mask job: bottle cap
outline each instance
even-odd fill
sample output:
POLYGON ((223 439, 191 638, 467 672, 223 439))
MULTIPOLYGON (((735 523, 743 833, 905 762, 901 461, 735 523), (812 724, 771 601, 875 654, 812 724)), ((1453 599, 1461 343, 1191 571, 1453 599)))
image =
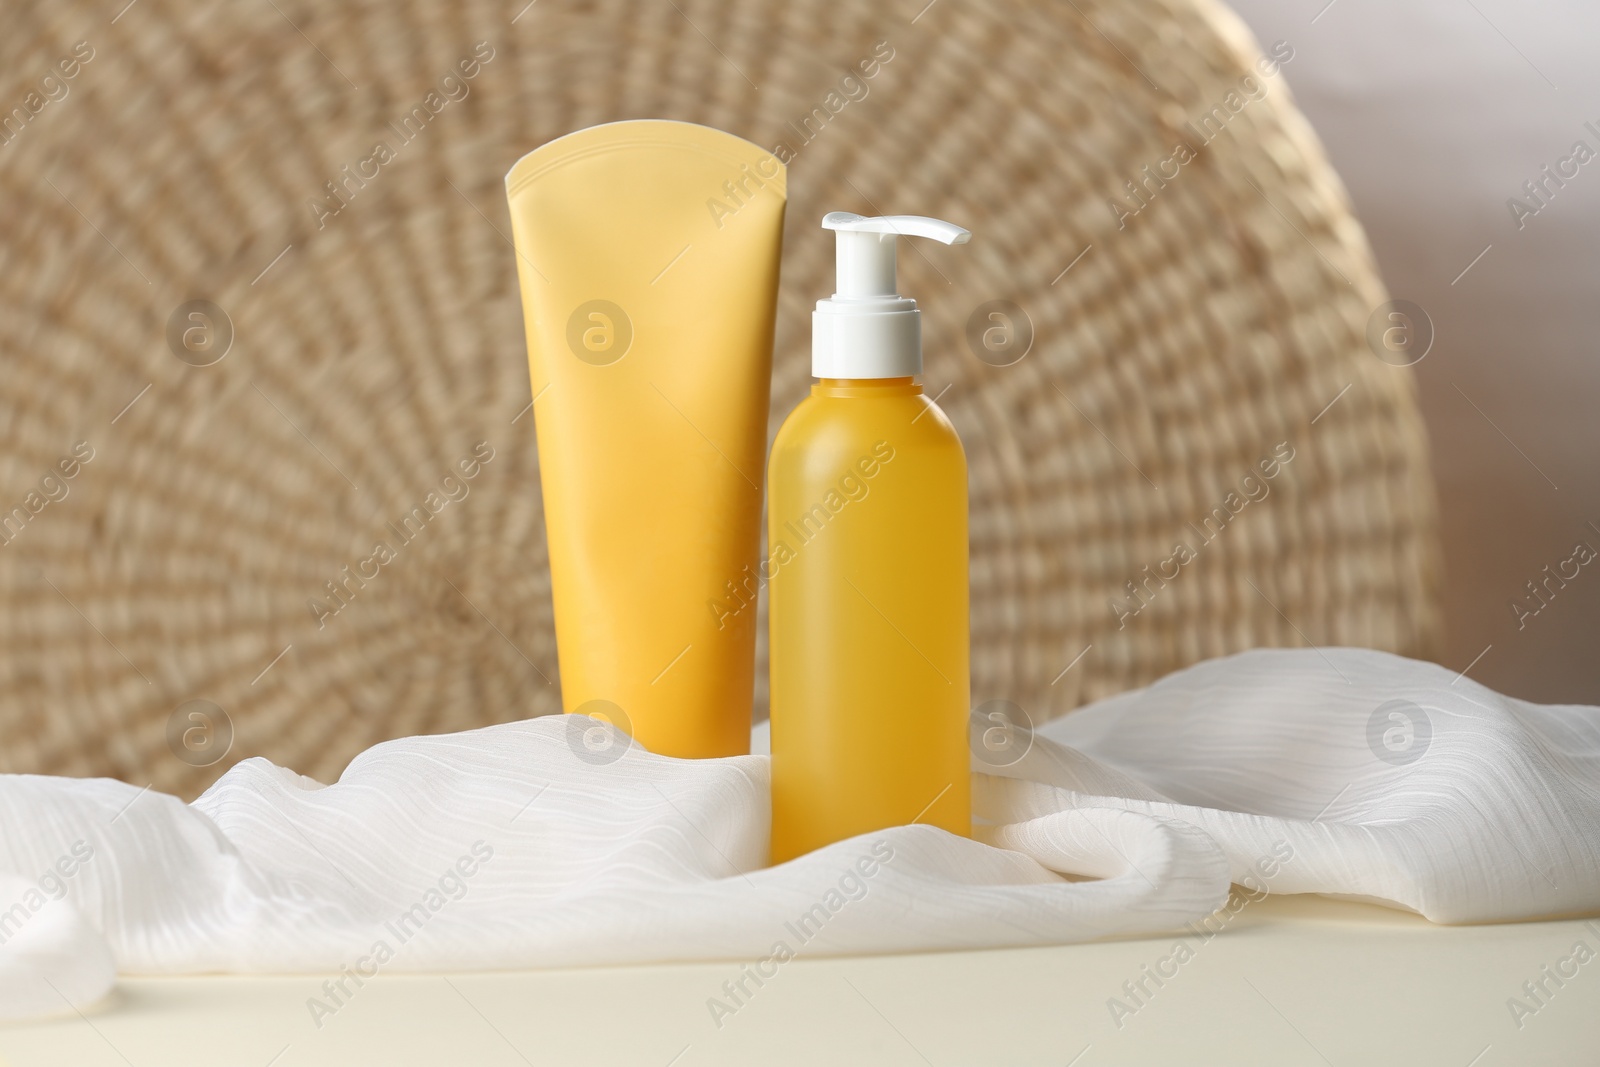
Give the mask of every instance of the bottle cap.
POLYGON ((896 293, 897 238, 903 236, 927 237, 951 245, 969 242, 971 234, 965 229, 943 220, 911 215, 866 217, 847 212, 831 212, 822 219, 822 227, 837 232, 836 294, 818 302, 813 315, 813 377, 847 379, 896 378, 922 374, 920 315, 914 300, 896 293))

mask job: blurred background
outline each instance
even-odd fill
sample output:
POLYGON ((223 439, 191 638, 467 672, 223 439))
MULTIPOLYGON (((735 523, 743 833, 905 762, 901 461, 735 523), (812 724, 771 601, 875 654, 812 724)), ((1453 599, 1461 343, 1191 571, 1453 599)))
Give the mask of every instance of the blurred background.
POLYGON ((1244 3, 1244 20, 1212 1, 819 3, 522 0, 426 5, 41 0, 10 6, 0 45, 0 598, 0 770, 117 776, 191 796, 240 759, 259 754, 326 781, 375 741, 561 710, 525 349, 502 177, 519 155, 572 129, 623 118, 666 117, 715 125, 789 156, 789 190, 771 429, 809 386, 809 308, 832 288, 832 240, 816 227, 825 210, 939 215, 972 228, 971 246, 905 257, 904 288, 924 306, 929 388, 960 430, 971 461, 974 704, 1005 698, 1042 720, 1204 659, 1260 645, 1361 645, 1427 659, 1522 698, 1593 702, 1600 673, 1587 649, 1600 598, 1576 544, 1600 545, 1600 509, 1584 407, 1597 393, 1582 284, 1600 165, 1583 164, 1518 227, 1505 203, 1585 140, 1592 13, 1526 14, 1500 4, 1244 3), (468 455, 488 456, 478 477, 373 582, 350 583, 347 571, 468 455))
POLYGON ((1600 423, 1591 416, 1600 391, 1600 303, 1592 297, 1600 267, 1600 166, 1578 162, 1577 141, 1600 153, 1600 69, 1592 60, 1600 34, 1600 9, 1568 0, 1529 7, 1497 0, 1389 4, 1373 0, 1236 0, 1235 7, 1261 39, 1291 38, 1298 53, 1287 79, 1350 193, 1390 291, 1425 308, 1436 331, 1435 348, 1416 368, 1438 487, 1446 579, 1442 588, 1447 662, 1462 665, 1484 653, 1472 676, 1507 693, 1546 703, 1600 701, 1600 665, 1593 654, 1600 631, 1600 582, 1590 582, 1587 569, 1540 604, 1526 587, 1573 557, 1578 541, 1600 549, 1600 423), (1547 179, 1564 158, 1571 177, 1547 179))

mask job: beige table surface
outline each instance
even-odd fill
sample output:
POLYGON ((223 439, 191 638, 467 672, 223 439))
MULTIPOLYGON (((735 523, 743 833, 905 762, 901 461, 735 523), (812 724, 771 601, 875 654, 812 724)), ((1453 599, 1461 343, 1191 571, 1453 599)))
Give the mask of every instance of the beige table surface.
POLYGON ((0 1061, 8 1065, 301 1067, 338 1064, 430 1065, 617 1064, 687 1067, 705 1064, 1031 1064, 1084 1067, 1114 1064, 1472 1065, 1600 1064, 1600 956, 1576 967, 1519 1025, 1506 1003, 1528 982, 1557 967, 1579 941, 1600 953, 1600 920, 1444 928, 1386 908, 1306 897, 1276 897, 1248 904, 1212 940, 1188 939, 1194 953, 1146 1002, 1117 1025, 1107 1003, 1128 982, 1171 952, 1175 936, 1034 949, 841 959, 794 959, 718 1027, 706 1003, 740 968, 732 963, 437 976, 379 974, 318 1028, 307 1006, 326 976, 126 979, 111 1002, 84 1017, 0 1028, 0 1061))

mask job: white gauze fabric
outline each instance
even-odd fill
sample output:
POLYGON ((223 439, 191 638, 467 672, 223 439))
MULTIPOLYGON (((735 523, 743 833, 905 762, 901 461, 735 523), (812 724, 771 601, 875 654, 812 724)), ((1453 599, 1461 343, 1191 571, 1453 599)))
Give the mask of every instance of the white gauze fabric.
POLYGON ((1433 665, 1360 649, 1258 651, 1199 665, 1047 725, 1008 767, 980 745, 974 779, 975 841, 915 824, 861 836, 768 869, 768 756, 683 762, 631 748, 611 759, 586 744, 603 725, 569 715, 384 743, 360 755, 334 785, 323 785, 257 758, 239 763, 194 804, 115 781, 0 775, 0 1018, 59 1012, 94 1001, 122 973, 421 971, 518 968, 1018 946, 1167 931, 1212 914, 1235 881, 1257 892, 1314 892, 1371 899, 1452 923, 1600 911, 1600 709, 1514 701, 1433 665))

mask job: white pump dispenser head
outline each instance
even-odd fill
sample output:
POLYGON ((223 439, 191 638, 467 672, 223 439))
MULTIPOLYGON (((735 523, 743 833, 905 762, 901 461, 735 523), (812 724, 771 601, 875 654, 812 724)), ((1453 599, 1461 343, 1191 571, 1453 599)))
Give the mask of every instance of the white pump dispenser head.
POLYGON ((836 292, 832 298, 818 301, 813 317, 813 377, 849 380, 917 376, 922 372, 920 314, 913 299, 897 295, 896 276, 897 236, 927 237, 950 245, 969 242, 970 232, 951 223, 922 216, 865 217, 847 212, 831 212, 824 217, 821 227, 837 231, 836 292))

